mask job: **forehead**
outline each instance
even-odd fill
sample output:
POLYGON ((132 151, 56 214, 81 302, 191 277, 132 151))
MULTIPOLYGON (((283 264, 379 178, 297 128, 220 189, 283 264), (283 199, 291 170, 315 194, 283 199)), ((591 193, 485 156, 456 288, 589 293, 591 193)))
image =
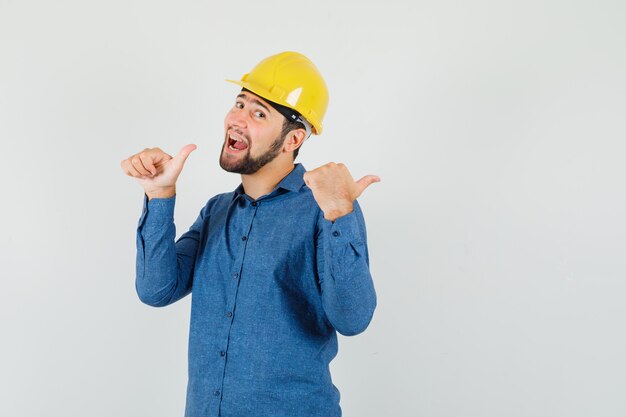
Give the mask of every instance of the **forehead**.
POLYGON ((237 98, 250 103, 258 105, 265 108, 269 112, 274 112, 275 110, 268 102, 261 97, 249 91, 241 91, 237 96, 237 98))

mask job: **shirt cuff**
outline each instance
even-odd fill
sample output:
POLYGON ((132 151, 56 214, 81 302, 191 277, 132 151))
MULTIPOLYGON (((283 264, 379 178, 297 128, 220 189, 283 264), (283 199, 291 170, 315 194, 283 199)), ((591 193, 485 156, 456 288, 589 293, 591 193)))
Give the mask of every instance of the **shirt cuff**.
POLYGON ((176 195, 169 198, 156 198, 148 199, 147 195, 144 193, 142 213, 137 226, 142 227, 146 223, 157 225, 173 221, 174 210, 176 195))
POLYGON ((322 219, 323 228, 324 234, 331 240, 331 245, 344 244, 351 242, 356 244, 361 243, 361 238, 359 230, 358 218, 355 211, 354 211, 338 218, 333 222, 326 219, 322 219))

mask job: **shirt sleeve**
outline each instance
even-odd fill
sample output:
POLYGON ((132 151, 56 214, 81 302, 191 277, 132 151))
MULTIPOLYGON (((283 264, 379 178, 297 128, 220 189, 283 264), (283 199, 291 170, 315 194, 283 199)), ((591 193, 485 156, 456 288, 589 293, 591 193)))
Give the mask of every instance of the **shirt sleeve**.
POLYGON ((317 264, 321 290, 323 308, 330 322, 339 333, 347 336, 359 334, 367 328, 373 316, 377 301, 375 290, 369 267, 369 257, 366 239, 366 232, 364 219, 359 204, 355 200, 353 212, 339 218, 332 222, 323 218, 323 213, 318 221, 317 240, 317 264))
POLYGON ((174 222, 174 216, 175 196, 170 198, 156 198, 150 199, 144 194, 143 210, 138 224, 136 242, 137 249, 136 266, 136 290, 139 298, 143 303, 156 307, 166 306, 173 303, 189 294, 192 287, 194 270, 201 229, 206 207, 200 213, 197 219, 187 232, 175 241, 176 230, 174 222))

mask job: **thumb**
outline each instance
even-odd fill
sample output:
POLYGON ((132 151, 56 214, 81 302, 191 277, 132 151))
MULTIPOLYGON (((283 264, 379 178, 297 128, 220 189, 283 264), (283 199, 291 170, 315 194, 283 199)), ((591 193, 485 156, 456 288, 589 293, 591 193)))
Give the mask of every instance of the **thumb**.
POLYGON ((185 146, 184 146, 174 158, 179 166, 182 168, 186 160, 190 154, 190 153, 194 151, 197 147, 195 144, 189 144, 185 146))
POLYGON ((363 191, 369 186, 374 183, 379 182, 381 181, 380 177, 379 177, 375 175, 367 175, 356 181, 357 190, 357 194, 358 193, 356 197, 360 196, 363 191))

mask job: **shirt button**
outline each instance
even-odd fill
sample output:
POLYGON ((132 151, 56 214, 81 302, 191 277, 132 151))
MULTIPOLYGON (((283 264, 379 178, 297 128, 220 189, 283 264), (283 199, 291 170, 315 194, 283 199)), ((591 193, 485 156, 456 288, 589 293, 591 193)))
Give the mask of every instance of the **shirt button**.
POLYGON ((231 312, 227 312, 226 315, 226 317, 231 318, 233 315, 233 313, 231 312))
POLYGON ((220 391, 219 390, 215 390, 214 393, 215 396, 219 396, 220 395, 220 391))
POLYGON ((340 234, 340 232, 338 231, 334 231, 332 234, 333 236, 338 237, 340 234))
POLYGON ((250 204, 254 207, 257 207, 258 206, 258 202, 253 202, 250 204))
POLYGON ((238 279, 239 274, 235 272, 235 273, 232 274, 232 277, 236 279, 237 277, 238 279))
POLYGON ((247 239, 246 235, 245 237, 244 235, 241 239, 243 240, 241 241, 246 241, 247 239))
POLYGON ((224 357, 226 353, 224 352, 226 351, 220 351, 220 356, 224 357))

